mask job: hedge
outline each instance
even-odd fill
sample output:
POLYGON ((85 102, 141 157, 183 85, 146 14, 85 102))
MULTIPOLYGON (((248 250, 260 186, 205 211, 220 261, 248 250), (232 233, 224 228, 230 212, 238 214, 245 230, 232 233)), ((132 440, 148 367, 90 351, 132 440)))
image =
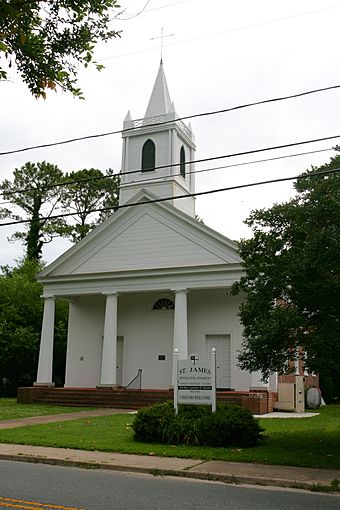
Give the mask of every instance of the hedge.
POLYGON ((261 438, 262 429, 257 421, 249 411, 238 406, 226 404, 218 405, 215 413, 211 413, 211 408, 207 406, 179 406, 179 411, 176 417, 172 401, 139 410, 133 423, 134 437, 136 441, 176 444, 216 446, 222 447, 235 446, 247 447, 256 445, 261 438))

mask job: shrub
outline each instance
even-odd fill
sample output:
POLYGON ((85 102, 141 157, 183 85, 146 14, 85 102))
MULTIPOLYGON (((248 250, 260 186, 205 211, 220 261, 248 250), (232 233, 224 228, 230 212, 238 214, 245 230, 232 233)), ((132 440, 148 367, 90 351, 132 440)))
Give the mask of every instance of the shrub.
POLYGON ((163 434, 170 417, 175 414, 174 413, 172 402, 168 402, 163 404, 158 404, 139 410, 132 425, 134 432, 134 436, 136 440, 148 442, 164 442, 163 434))
POLYGON ((136 440, 148 442, 156 442, 174 444, 217 446, 225 447, 230 446, 252 446, 256 445, 261 436, 262 430, 258 422, 249 411, 238 406, 230 405, 219 405, 215 413, 211 413, 211 408, 207 406, 179 406, 179 411, 176 417, 172 401, 164 404, 159 404, 138 411, 133 424, 134 436, 136 440))
POLYGON ((231 445, 238 446, 253 446, 257 444, 263 429, 260 427, 259 423, 248 410, 237 406, 225 405, 218 407, 215 413, 203 417, 201 428, 201 444, 212 446, 227 446, 231 445))

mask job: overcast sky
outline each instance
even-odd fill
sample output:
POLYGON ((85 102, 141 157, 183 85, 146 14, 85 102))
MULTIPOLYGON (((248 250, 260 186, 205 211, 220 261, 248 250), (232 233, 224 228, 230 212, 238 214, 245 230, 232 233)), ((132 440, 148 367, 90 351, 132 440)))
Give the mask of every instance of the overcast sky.
MULTIPOLYGON (((262 0, 150 0, 141 14, 147 0, 121 0, 121 6, 125 10, 113 26, 122 31, 121 38, 97 47, 95 58, 106 67, 101 73, 92 69, 80 70, 79 83, 87 100, 81 101, 68 94, 51 92, 46 100, 35 100, 14 73, 10 82, 0 82, 0 100, 1 152, 19 148, 121 129, 125 115, 129 109, 134 119, 143 118, 158 70, 160 58, 160 40, 156 39, 164 26, 163 62, 170 93, 178 115, 184 116, 340 84, 338 28, 340 4, 330 0, 306 0, 278 2, 262 0)), ((340 134, 339 89, 304 97, 191 120, 197 143, 196 159, 218 156, 340 134)), ((252 209, 266 207, 289 199, 293 193, 292 183, 279 183, 263 186, 214 194, 196 199, 196 211, 206 224, 232 239, 248 237, 252 234, 243 222, 252 209)), ((0 157, 0 179, 11 178, 13 170, 28 162, 46 161, 57 164, 64 172, 94 167, 104 170, 110 167, 119 171, 121 163, 121 136, 114 135, 97 139, 0 157)), ((274 161, 197 173, 196 190, 203 191, 257 181, 297 175, 312 165, 317 166, 329 160, 335 152, 329 151, 274 161)), ((196 166, 196 170, 319 149, 327 149, 340 143, 340 139, 248 156, 240 156, 196 166)), ((12 264, 23 255, 23 245, 8 243, 7 237, 15 228, 0 227, 0 264, 12 264)), ((50 263, 70 245, 65 241, 55 241, 44 250, 44 259, 50 263)))

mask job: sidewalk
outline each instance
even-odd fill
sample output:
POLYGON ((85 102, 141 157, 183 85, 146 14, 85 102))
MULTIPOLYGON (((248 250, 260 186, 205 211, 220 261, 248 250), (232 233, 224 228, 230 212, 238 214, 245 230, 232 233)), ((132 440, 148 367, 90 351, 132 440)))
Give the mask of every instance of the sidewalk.
MULTIPOLYGON (((329 487, 334 480, 340 480, 340 470, 334 470, 305 468, 219 461, 204 461, 197 459, 189 459, 123 454, 112 452, 86 451, 81 450, 10 444, 0 444, 0 460, 10 460, 68 466, 145 473, 161 476, 177 476, 191 478, 222 481, 226 483, 263 485, 267 486, 294 487, 310 489, 317 485, 329 487)), ((86 416, 99 416, 124 412, 128 410, 98 409, 72 413, 7 421, 0 423, 0 428, 8 428, 19 426, 68 420, 86 416)))

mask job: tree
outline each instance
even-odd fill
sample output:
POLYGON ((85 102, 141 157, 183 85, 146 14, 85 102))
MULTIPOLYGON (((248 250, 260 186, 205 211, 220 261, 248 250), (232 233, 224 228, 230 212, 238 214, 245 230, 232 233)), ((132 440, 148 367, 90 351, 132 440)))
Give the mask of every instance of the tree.
POLYGON ((119 176, 109 169, 104 173, 100 170, 91 168, 69 173, 65 179, 70 184, 64 187, 61 199, 64 211, 73 212, 72 221, 67 220, 68 225, 63 228, 63 235, 70 238, 73 242, 77 242, 87 235, 87 233, 100 223, 107 217, 112 214, 118 205, 119 187, 120 181, 119 176), (92 212, 96 210, 108 208, 108 211, 92 212))
POLYGON ((64 91, 70 91, 76 96, 83 97, 80 89, 75 87, 79 63, 87 67, 92 61, 99 70, 103 67, 93 61, 93 53, 95 44, 99 41, 107 41, 120 35, 110 27, 114 9, 119 7, 116 0, 1 0, 0 5, 0 79, 7 79, 8 69, 14 65, 31 92, 36 97, 46 97, 46 89, 54 89, 58 86, 64 91))
POLYGON ((285 203, 274 205, 271 209, 254 210, 246 222, 253 230, 253 238, 238 243, 245 274, 233 288, 233 293, 244 293, 244 300, 239 311, 244 330, 243 352, 239 355, 239 364, 244 369, 262 372, 265 379, 272 372, 289 370, 289 362, 301 353, 308 370, 318 372, 327 377, 339 372, 340 358, 340 172, 316 177, 317 172, 340 168, 340 156, 336 155, 329 163, 317 168, 313 167, 304 174, 306 178, 296 181, 296 197, 285 203))
MULTIPOLYGON (((42 264, 34 260, 25 260, 15 268, 1 267, 0 276, 0 394, 6 392, 14 392, 19 385, 32 385, 36 378, 39 350, 43 303, 41 299, 42 285, 36 281, 35 276, 42 268, 42 264)), ((62 384, 64 379, 68 312, 67 303, 57 300, 56 307, 54 354, 54 380, 62 384)))
MULTIPOLYGON (((0 190, 4 199, 9 201, 14 207, 17 207, 23 211, 30 222, 25 224, 25 231, 16 231, 11 238, 13 240, 22 240, 26 246, 26 257, 31 260, 37 260, 41 258, 43 245, 52 241, 55 236, 60 235, 64 223, 63 219, 47 219, 58 211, 60 197, 62 192, 62 187, 54 185, 63 181, 64 177, 62 171, 55 165, 46 162, 36 163, 28 163, 14 171, 14 181, 4 180, 0 186, 0 190)), ((10 218, 19 221, 24 219, 12 209, 0 208, 0 218, 10 218)))
POLYGON ((52 241, 56 237, 65 237, 77 242, 114 211, 118 204, 120 178, 109 168, 105 173, 96 169, 86 169, 65 174, 55 165, 45 162, 39 163, 27 163, 19 169, 15 169, 13 183, 5 179, 0 185, 0 191, 4 199, 12 204, 12 208, 0 207, 0 219, 13 219, 17 221, 23 221, 22 217, 15 211, 17 207, 25 213, 25 219, 29 220, 25 225, 25 230, 15 232, 10 239, 23 241, 26 247, 25 257, 31 260, 39 260, 42 256, 43 245, 52 241), (90 212, 98 209, 108 209, 98 212, 90 212))

